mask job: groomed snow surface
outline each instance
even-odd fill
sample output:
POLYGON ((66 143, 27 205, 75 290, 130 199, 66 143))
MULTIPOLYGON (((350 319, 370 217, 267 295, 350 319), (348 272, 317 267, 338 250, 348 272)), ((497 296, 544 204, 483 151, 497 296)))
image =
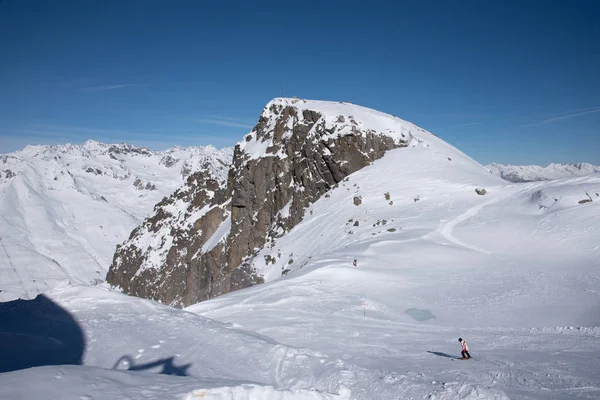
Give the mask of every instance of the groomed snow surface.
MULTIPOLYGON (((593 175, 543 182, 510 184, 428 132, 414 130, 409 133, 425 145, 390 151, 381 159, 354 174, 307 209, 305 220, 259 253, 254 262, 268 282, 179 310, 114 292, 104 287, 72 286, 51 291, 36 300, 0 304, 0 347, 2 373, 0 377, 0 399, 383 399, 600 399, 600 270, 600 175, 593 175), (458 336, 467 340, 473 359, 461 362, 458 336), (18 360, 36 368, 14 370, 18 360), (474 189, 486 189, 487 195, 477 195, 474 189)), ((361 121, 360 111, 352 111, 357 122, 361 121)))

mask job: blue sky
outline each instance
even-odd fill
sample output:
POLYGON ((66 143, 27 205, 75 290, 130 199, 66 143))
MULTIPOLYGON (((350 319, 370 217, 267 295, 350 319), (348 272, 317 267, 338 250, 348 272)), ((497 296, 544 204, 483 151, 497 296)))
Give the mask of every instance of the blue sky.
POLYGON ((352 102, 396 115, 433 132, 482 163, 545 164, 552 162, 600 162, 600 1, 565 1, 408 1, 248 2, 158 1, 148 0, 60 1, 0 0, 0 153, 12 152, 29 144, 81 143, 88 139, 109 142, 128 142, 160 150, 175 145, 233 145, 254 126, 265 103, 282 94, 304 98, 352 102))

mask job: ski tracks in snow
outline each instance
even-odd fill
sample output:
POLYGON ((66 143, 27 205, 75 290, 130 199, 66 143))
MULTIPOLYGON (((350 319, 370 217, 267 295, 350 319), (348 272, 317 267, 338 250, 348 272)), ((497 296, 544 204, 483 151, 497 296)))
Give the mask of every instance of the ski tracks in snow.
POLYGON ((479 214, 479 212, 485 207, 499 202, 511 196, 509 195, 505 195, 503 196, 499 196, 491 200, 477 205, 471 208, 462 214, 451 220, 441 224, 440 228, 434 232, 427 234, 423 238, 431 241, 438 242, 438 237, 440 236, 447 241, 453 243, 458 246, 477 252, 488 255, 494 255, 491 251, 482 248, 475 245, 464 242, 454 236, 454 230, 458 225, 479 214))

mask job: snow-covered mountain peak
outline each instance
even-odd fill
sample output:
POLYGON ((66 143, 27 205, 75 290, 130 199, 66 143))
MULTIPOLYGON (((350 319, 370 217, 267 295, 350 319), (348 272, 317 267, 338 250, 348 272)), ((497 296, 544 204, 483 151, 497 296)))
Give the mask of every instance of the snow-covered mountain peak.
MULTIPOLYGON (((227 185, 206 191, 210 179, 200 176, 158 206, 154 215, 146 219, 118 249, 108 276, 108 281, 128 293, 179 306, 196 302, 262 281, 262 277, 256 275, 255 257, 266 246, 271 246, 304 218, 306 209, 326 193, 337 186, 351 174, 371 164, 392 149, 398 149, 398 157, 407 157, 410 161, 404 164, 405 171, 417 181, 426 170, 456 171, 450 174, 453 184, 465 185, 474 182, 502 182, 470 158, 432 134, 412 124, 390 115, 352 104, 279 98, 268 103, 254 128, 236 147, 227 185)), ((436 179, 448 174, 441 173, 436 179)))
POLYGON ((391 115, 364 107, 349 103, 300 99, 294 98, 275 98, 266 105, 261 114, 258 125, 237 144, 248 159, 254 159, 266 156, 285 156, 287 144, 294 132, 294 127, 299 127, 296 132, 305 135, 305 140, 310 140, 316 143, 320 141, 326 143, 337 138, 348 135, 365 137, 369 134, 390 137, 396 144, 429 145, 422 139, 432 134, 411 123, 391 115))

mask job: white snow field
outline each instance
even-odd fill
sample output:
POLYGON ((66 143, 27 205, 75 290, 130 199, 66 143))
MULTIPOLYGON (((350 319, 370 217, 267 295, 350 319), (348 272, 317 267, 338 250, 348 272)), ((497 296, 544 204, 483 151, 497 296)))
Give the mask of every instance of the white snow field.
POLYGON ((269 282, 189 307, 189 311, 221 321, 234 323, 288 345, 315 350, 371 371, 381 371, 381 387, 391 384, 396 389, 380 392, 353 390, 358 399, 428 398, 492 398, 503 393, 510 398, 531 399, 600 398, 600 269, 600 197, 600 176, 596 175, 546 182, 511 184, 496 177, 434 137, 425 139, 431 146, 393 150, 377 162, 350 176, 346 182, 310 207, 306 219, 271 248, 261 251, 255 266, 263 271, 269 282), (460 355, 459 336, 468 340, 474 360, 460 361, 453 359, 460 355), (279 260, 273 265, 260 261, 267 254, 279 260), (486 188, 487 195, 476 195, 475 188, 486 188), (592 192, 594 201, 580 204, 585 198, 592 192), (353 197, 360 196, 363 203, 355 207, 353 197), (290 270, 281 280, 282 268, 290 270))
POLYGON ((0 156, 0 283, 0 301, 22 298, 34 298, 37 294, 68 283, 92 283, 104 280, 117 244, 126 239, 130 233, 152 210, 154 205, 180 187, 189 173, 199 170, 207 163, 214 176, 224 181, 232 158, 232 149, 218 150, 211 146, 205 147, 175 148, 159 152, 125 144, 109 145, 89 140, 84 145, 30 146, 17 152, 0 156))
MULTIPOLYGON (((543 182, 513 184, 503 180, 435 136, 397 118, 353 105, 329 103, 327 111, 340 115, 352 114, 357 123, 377 119, 378 128, 412 135, 411 146, 388 152, 383 158, 353 174, 306 210, 305 220, 259 253, 254 266, 263 273, 267 282, 179 310, 117 293, 103 287, 70 286, 45 293, 50 300, 0 304, 0 331, 0 345, 10 372, 0 373, 0 398, 5 399, 382 399, 600 399, 600 194, 600 174, 543 182), (73 357, 44 362, 39 360, 40 349, 73 357), (461 362, 459 336, 467 340, 473 359, 461 362), (31 361, 29 369, 10 368, 16 359, 31 361), (478 195, 475 189, 486 189, 486 195, 478 195), (267 265, 265 255, 277 260, 267 265)), ((320 102, 298 102, 298 107, 321 107, 320 102)))

